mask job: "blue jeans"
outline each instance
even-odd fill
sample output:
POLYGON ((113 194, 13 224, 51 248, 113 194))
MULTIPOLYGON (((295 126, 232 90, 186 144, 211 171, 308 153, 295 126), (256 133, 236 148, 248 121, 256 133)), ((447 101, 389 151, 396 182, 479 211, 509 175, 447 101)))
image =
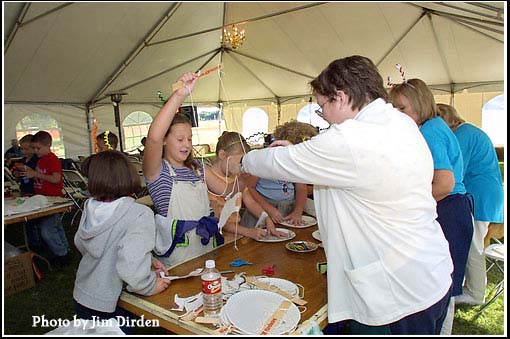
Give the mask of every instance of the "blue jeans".
POLYGON ((27 235, 30 246, 36 248, 42 248, 41 238, 44 243, 47 246, 54 256, 65 256, 69 251, 69 246, 61 219, 61 214, 59 213, 35 219, 27 222, 27 235))
POLYGON ((380 326, 373 326, 365 325, 354 320, 346 320, 335 323, 330 323, 324 328, 323 333, 327 335, 336 335, 340 334, 351 335, 439 335, 446 316, 450 299, 451 297, 452 289, 451 287, 444 297, 435 304, 424 310, 407 316, 399 320, 389 324, 380 326))

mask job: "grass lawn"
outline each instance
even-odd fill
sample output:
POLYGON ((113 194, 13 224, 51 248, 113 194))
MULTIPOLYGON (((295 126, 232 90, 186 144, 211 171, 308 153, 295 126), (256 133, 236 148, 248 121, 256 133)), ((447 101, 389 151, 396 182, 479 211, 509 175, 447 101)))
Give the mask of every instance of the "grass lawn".
MULTIPOLYGON (((49 271, 43 264, 38 265, 43 274, 43 279, 36 282, 36 286, 17 294, 5 297, 3 307, 3 335, 42 335, 56 327, 47 327, 33 326, 33 316, 44 316, 48 319, 72 319, 74 314, 72 303, 72 295, 77 268, 80 260, 80 256, 73 243, 78 221, 73 226, 69 226, 71 217, 68 213, 64 217, 64 223, 69 241, 73 252, 71 265, 60 271, 55 270, 49 271)), ((456 311, 452 334, 457 335, 505 335, 506 331, 504 297, 504 292, 496 301, 483 311, 480 315, 475 317, 476 308, 469 306, 459 306, 456 311)), ((15 233, 15 225, 5 226, 4 239, 13 244, 18 244, 22 241, 19 233, 15 233)), ((168 333, 162 328, 146 328, 139 328, 135 334, 146 335, 164 335, 168 333)), ((487 291, 503 276, 494 269, 489 272, 489 283, 487 291)))

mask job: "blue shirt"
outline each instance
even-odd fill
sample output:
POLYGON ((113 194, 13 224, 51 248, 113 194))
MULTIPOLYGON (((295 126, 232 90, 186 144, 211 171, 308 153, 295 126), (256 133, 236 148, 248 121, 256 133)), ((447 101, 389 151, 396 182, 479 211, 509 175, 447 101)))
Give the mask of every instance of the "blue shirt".
POLYGON ((495 222, 499 223, 503 222, 503 216, 504 194, 500 169, 496 152, 490 139, 484 131, 477 127, 469 123, 465 123, 456 128, 454 133, 458 140, 462 152, 464 163, 464 183, 467 191, 473 195, 474 201, 474 219, 478 221, 495 222))
POLYGON ((441 117, 436 117, 426 121, 426 122, 421 125, 420 130, 424 137, 428 145, 432 155, 434 164, 434 170, 448 170, 453 172, 455 183, 453 190, 449 195, 458 194, 465 194, 466 190, 463 183, 464 171, 464 165, 462 155, 459 144, 456 137, 441 117))
POLYGON ((278 201, 293 200, 295 199, 294 190, 294 184, 286 181, 278 180, 272 180, 261 178, 257 181, 256 190, 266 198, 278 201))

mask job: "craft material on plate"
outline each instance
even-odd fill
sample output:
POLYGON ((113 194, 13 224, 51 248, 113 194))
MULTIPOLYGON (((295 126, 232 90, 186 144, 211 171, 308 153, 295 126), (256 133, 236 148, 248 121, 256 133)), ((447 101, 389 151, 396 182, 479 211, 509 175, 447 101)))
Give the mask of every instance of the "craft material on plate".
POLYGON ((317 222, 315 218, 310 216, 302 216, 302 219, 304 223, 300 225, 298 224, 293 224, 288 221, 285 221, 280 224, 289 227, 300 228, 304 228, 312 226, 317 224, 317 222))
POLYGON ((239 292, 230 297, 224 307, 224 311, 227 318, 234 326, 246 334, 250 334, 255 335, 260 333, 265 327, 269 329, 267 334, 276 335, 280 335, 291 331, 296 327, 300 320, 300 313, 298 308, 286 298, 276 293, 263 290, 248 290, 239 292), (287 302, 284 310, 280 310, 277 320, 272 323, 272 326, 267 326, 268 323, 277 312, 283 302, 287 302))
POLYGON ((293 241, 286 244, 286 248, 291 251, 302 253, 314 251, 318 248, 318 244, 308 241, 293 241))
POLYGON ((258 239, 257 240, 257 241, 262 242, 277 242, 286 241, 294 238, 296 235, 293 231, 285 229, 286 228, 276 228, 276 232, 277 231, 287 234, 287 236, 283 237, 279 237, 272 235, 262 237, 258 239))
POLYGON ((312 235, 313 238, 319 241, 322 241, 321 236, 319 230, 317 230, 313 232, 312 235))

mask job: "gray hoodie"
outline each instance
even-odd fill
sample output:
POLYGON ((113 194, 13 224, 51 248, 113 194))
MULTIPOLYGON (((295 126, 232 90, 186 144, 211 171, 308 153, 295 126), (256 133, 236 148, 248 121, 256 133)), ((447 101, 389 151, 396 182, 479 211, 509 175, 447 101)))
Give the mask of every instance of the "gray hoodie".
POLYGON ((76 246, 83 256, 80 262, 76 277, 73 297, 79 304, 101 312, 114 312, 124 284, 126 282, 128 291, 146 295, 153 294, 156 282, 156 274, 151 269, 152 256, 151 251, 155 245, 155 226, 154 215, 151 209, 146 206, 136 203, 133 198, 126 197, 110 202, 102 202, 89 198, 85 203, 83 213, 78 230, 75 235, 74 241, 76 246))

